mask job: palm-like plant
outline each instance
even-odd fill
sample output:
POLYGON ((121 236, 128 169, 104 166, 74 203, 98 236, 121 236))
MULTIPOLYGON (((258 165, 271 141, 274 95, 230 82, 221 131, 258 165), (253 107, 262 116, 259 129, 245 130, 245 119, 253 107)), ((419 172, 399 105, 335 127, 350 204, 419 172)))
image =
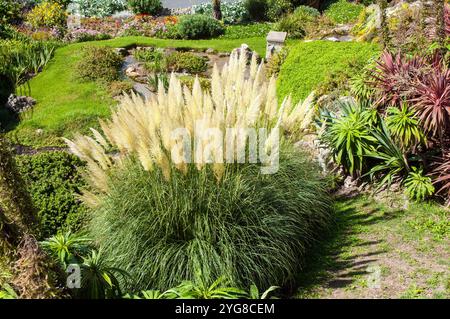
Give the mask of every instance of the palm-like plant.
POLYGON ((415 146, 420 143, 425 142, 425 137, 421 129, 418 118, 415 116, 415 112, 404 102, 400 108, 394 107, 389 107, 387 110, 386 124, 388 129, 392 136, 400 146, 404 152, 408 151, 415 146))
POLYGON ((410 172, 405 180, 404 184, 406 192, 409 198, 414 199, 412 200, 422 201, 433 194, 435 190, 430 177, 423 175, 423 169, 418 169, 417 167, 413 167, 411 172, 410 172))
POLYGON ((109 262, 101 252, 99 251, 92 250, 88 256, 83 258, 84 260, 81 266, 82 270, 81 274, 82 276, 82 297, 93 299, 118 298, 122 295, 120 285, 119 279, 117 275, 121 275, 125 279, 129 278, 128 273, 118 268, 109 266, 109 262))
POLYGON ((173 290, 177 294, 179 299, 234 299, 243 298, 246 296, 246 292, 238 288, 232 287, 227 287, 227 281, 222 277, 219 278, 210 285, 207 284, 201 277, 201 275, 197 275, 195 281, 186 281, 173 290))
POLYGON ((378 147, 368 152, 367 156, 380 162, 371 168, 371 170, 365 175, 369 175, 373 179, 381 173, 381 177, 378 189, 386 185, 388 187, 395 181, 399 179, 410 171, 408 159, 399 146, 394 142, 390 133, 384 121, 381 121, 380 128, 372 133, 377 142, 378 147))
POLYGON ((376 140, 371 133, 372 113, 362 105, 348 102, 341 105, 342 111, 340 117, 333 119, 329 130, 324 133, 323 138, 326 144, 328 144, 332 150, 333 156, 337 164, 343 166, 345 170, 352 174, 363 171, 363 163, 364 157, 370 150, 376 140))
POLYGON ((62 265, 65 268, 69 263, 77 261, 77 257, 80 257, 83 253, 87 252, 89 248, 87 246, 90 241, 91 240, 84 235, 80 234, 76 234, 69 232, 61 233, 55 235, 45 241, 41 242, 42 246, 51 252, 55 256, 59 259, 58 260, 62 265))

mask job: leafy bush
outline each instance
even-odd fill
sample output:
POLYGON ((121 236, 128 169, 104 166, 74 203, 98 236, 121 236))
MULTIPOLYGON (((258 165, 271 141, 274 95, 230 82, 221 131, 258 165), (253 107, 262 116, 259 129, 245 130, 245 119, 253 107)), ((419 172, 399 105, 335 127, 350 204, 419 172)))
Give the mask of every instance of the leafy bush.
POLYGON ((208 59, 194 54, 189 52, 174 52, 166 57, 166 64, 169 70, 176 72, 180 72, 185 71, 189 73, 193 73, 195 74, 204 72, 207 68, 208 64, 208 59))
POLYGON ((88 17, 105 17, 109 16, 118 11, 125 10, 127 5, 126 0, 72 0, 72 3, 78 5, 79 10, 81 15, 88 17))
MULTIPOLYGON (((242 0, 236 1, 221 1, 221 5, 222 19, 225 24, 237 24, 245 22, 249 19, 247 10, 242 0)), ((211 3, 205 3, 200 5, 194 5, 193 10, 194 14, 201 14, 209 16, 212 16, 212 7, 211 3)))
POLYGON ((228 39, 239 39, 255 37, 266 37, 272 28, 271 24, 265 23, 254 23, 252 24, 227 26, 224 34, 219 38, 228 39))
POLYGON ((74 195, 76 194, 84 184, 81 175, 77 170, 82 164, 80 160, 73 156, 63 152, 49 152, 31 156, 26 155, 17 157, 18 168, 26 183, 34 204, 38 211, 38 215, 40 219, 42 235, 46 237, 50 236, 63 229, 70 230, 78 230, 84 222, 85 217, 85 211, 81 204, 74 195))
POLYGON ((76 68, 78 76, 82 79, 87 80, 96 80, 104 82, 111 82, 116 80, 119 78, 120 74, 119 70, 123 62, 122 57, 117 54, 113 48, 103 47, 85 47, 83 53, 82 59, 77 64, 76 68))
POLYGON ((281 17, 293 11, 293 6, 290 0, 268 0, 268 4, 267 17, 270 21, 277 21, 281 17))
POLYGON ((161 12, 162 8, 161 0, 128 0, 128 4, 129 6, 135 14, 145 14, 156 15, 161 12))
POLYGON ((181 36, 186 39, 205 39, 209 38, 216 37, 223 34, 225 30, 224 26, 218 21, 211 17, 202 15, 189 15, 181 18, 177 28, 179 31, 181 36))
MULTIPOLYGON (((73 141, 66 141, 72 150, 88 163, 90 187, 83 192, 83 199, 92 206, 91 234, 106 254, 114 260, 114 265, 128 271, 136 280, 136 289, 168 289, 185 280, 194 280, 199 271, 206 286, 221 276, 232 286, 247 287, 253 282, 260 287, 289 283, 295 279, 308 246, 317 236, 317 232, 329 224, 331 203, 318 167, 305 155, 294 148, 288 132, 306 130, 312 123, 312 108, 304 104, 292 105, 289 99, 284 100, 282 112, 278 112, 275 82, 264 81, 262 68, 258 68, 255 56, 248 68, 243 54, 240 61, 234 54, 221 73, 216 66, 213 72, 211 93, 202 92, 197 81, 192 92, 184 91, 175 75, 170 80, 169 93, 144 102, 136 97, 125 98, 110 121, 102 124, 102 133, 94 131, 95 140, 86 136, 79 136, 73 141), (172 128, 185 128, 194 138, 194 123, 199 119, 211 119, 208 125, 225 132, 224 114, 228 120, 226 127, 236 127, 240 122, 259 129, 265 127, 270 134, 265 146, 274 150, 275 128, 281 128, 279 169, 269 171, 273 159, 248 164, 224 163, 225 155, 215 151, 214 164, 183 162, 171 151, 182 145, 170 137, 172 128), (116 148, 119 154, 111 155, 106 149, 116 148)), ((181 157, 187 156, 190 147, 180 149, 181 157)), ((210 163, 211 157, 203 158, 210 163)))
POLYGON ((349 66, 348 61, 353 60, 357 63, 364 63, 379 55, 379 49, 377 45, 362 43, 346 43, 344 42, 336 43, 328 41, 316 41, 312 42, 299 43, 292 46, 285 62, 282 66, 278 79, 279 96, 282 97, 286 96, 292 92, 292 97, 295 102, 308 96, 310 92, 316 88, 320 83, 324 81, 327 72, 345 70, 349 66))
POLYGON ((360 14, 364 9, 364 5, 358 4, 353 3, 346 0, 340 0, 330 5, 325 11, 324 14, 330 18, 330 19, 336 23, 343 24, 353 22, 357 20, 360 14))
POLYGON ((245 0, 244 4, 247 11, 249 15, 249 19, 252 21, 265 21, 267 18, 268 4, 267 0, 245 0))
POLYGON ((17 1, 11 0, 0 0, 0 25, 7 24, 11 22, 12 22, 20 17, 21 10, 21 6, 17 1))
POLYGON ((29 12, 27 16, 27 20, 32 26, 36 28, 45 27, 52 27, 65 28, 66 24, 67 15, 63 6, 55 2, 45 1, 35 7, 29 12))
POLYGON ((422 201, 429 197, 433 195, 435 190, 430 177, 425 176, 423 173, 423 169, 418 169, 415 167, 413 167, 411 172, 408 175, 404 182, 405 190, 409 198, 418 201, 422 201))
POLYGON ((294 38, 303 38, 306 34, 308 27, 314 24, 317 18, 320 14, 317 10, 306 6, 299 6, 293 13, 282 17, 276 25, 275 28, 279 31, 283 31, 288 33, 289 37, 294 38))

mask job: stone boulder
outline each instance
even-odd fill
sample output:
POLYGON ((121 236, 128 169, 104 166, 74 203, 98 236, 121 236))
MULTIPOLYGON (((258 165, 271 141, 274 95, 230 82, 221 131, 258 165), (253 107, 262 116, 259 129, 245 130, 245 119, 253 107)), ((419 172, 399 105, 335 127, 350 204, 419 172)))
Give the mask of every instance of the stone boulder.
POLYGON ((8 110, 16 114, 19 114, 26 111, 30 109, 36 104, 36 100, 30 97, 24 96, 18 96, 11 94, 9 97, 7 102, 5 106, 8 110))

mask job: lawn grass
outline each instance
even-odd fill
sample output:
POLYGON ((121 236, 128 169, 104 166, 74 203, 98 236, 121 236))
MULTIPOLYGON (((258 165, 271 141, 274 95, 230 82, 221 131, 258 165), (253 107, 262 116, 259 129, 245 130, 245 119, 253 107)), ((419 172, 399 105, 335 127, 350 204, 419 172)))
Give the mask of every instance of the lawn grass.
POLYGON ((331 72, 343 70, 348 67, 348 63, 354 61, 359 61, 366 62, 379 55, 380 50, 378 45, 369 43, 349 42, 315 41, 311 42, 297 41, 288 42, 289 54, 284 64, 282 65, 278 80, 278 94, 281 99, 292 93, 293 101, 296 102, 307 97, 320 83, 324 81, 327 74, 331 72))
POLYGON ((314 249, 309 257, 308 266, 300 276, 299 281, 300 285, 296 297, 301 298, 450 298, 449 247, 450 233, 449 210, 433 203, 407 203, 401 196, 392 196, 382 199, 362 195, 351 198, 338 197, 335 204, 336 220, 334 226, 314 249), (379 287, 370 286, 374 270, 378 271, 379 279, 379 287))
POLYGON ((81 49, 85 46, 131 47, 135 45, 142 46, 201 48, 210 48, 224 52, 228 52, 245 42, 262 56, 265 50, 265 38, 195 40, 174 40, 156 39, 144 37, 124 37, 110 40, 73 44, 57 49, 54 57, 45 70, 30 81, 31 91, 31 96, 37 100, 37 105, 29 112, 23 115, 22 120, 18 123, 2 114, 2 127, 6 128, 9 137, 16 143, 37 147, 62 145, 61 137, 71 137, 74 132, 86 133, 89 128, 98 126, 98 118, 107 117, 110 113, 110 108, 117 103, 109 95, 106 88, 93 82, 82 82, 75 77, 75 65, 79 61, 81 49))

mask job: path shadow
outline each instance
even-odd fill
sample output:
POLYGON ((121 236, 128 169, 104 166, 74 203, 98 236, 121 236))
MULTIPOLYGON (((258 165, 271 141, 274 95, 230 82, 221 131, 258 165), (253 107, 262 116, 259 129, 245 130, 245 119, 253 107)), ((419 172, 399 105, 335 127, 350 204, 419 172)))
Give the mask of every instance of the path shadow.
POLYGON ((353 284, 357 278, 370 273, 368 271, 368 266, 376 262, 381 254, 386 253, 377 246, 384 243, 383 239, 368 240, 360 242, 355 240, 355 235, 361 234, 357 227, 373 225, 388 220, 400 217, 402 214, 402 210, 390 210, 386 212, 368 201, 362 203, 362 196, 355 196, 353 197, 338 197, 334 200, 344 205, 335 211, 335 220, 332 225, 319 241, 309 249, 309 254, 307 254, 304 267, 297 279, 297 287, 292 291, 295 295, 295 290, 301 297, 305 291, 307 296, 307 292, 313 288, 319 286, 327 288, 344 288, 353 284), (353 253, 349 254, 348 248, 354 248, 362 253, 353 253))

